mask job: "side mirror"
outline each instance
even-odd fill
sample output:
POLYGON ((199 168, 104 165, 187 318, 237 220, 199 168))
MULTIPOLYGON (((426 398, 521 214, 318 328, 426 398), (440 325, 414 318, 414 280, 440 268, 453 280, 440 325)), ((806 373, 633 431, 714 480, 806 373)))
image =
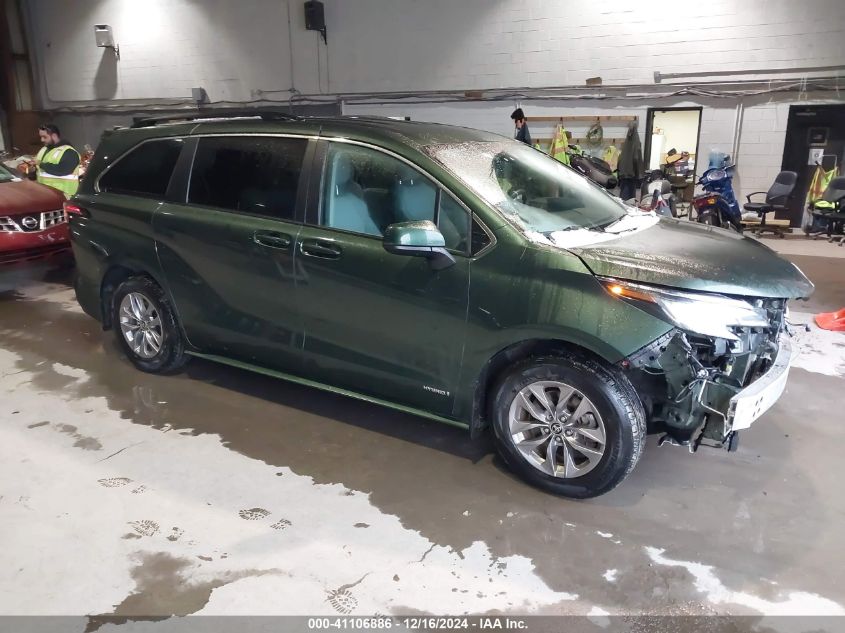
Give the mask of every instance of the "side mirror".
POLYGON ((383 245, 386 251, 393 254, 428 258, 433 270, 442 270, 454 264, 456 259, 445 249, 445 239, 434 223, 430 221, 418 221, 397 223, 389 225, 384 232, 383 245))

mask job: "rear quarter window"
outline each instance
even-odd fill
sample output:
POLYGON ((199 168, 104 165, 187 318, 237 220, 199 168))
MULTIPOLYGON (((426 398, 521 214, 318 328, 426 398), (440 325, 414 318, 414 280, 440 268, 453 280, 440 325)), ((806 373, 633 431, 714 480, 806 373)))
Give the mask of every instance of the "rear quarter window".
POLYGON ((283 220, 294 220, 298 189, 304 156, 308 141, 303 138, 269 137, 224 137, 201 137, 195 157, 190 182, 188 201, 192 204, 257 215, 283 220))
POLYGON ((115 193, 148 197, 163 198, 167 190, 174 168, 184 144, 183 139, 163 139, 143 142, 122 157, 100 177, 98 187, 101 192, 115 193))

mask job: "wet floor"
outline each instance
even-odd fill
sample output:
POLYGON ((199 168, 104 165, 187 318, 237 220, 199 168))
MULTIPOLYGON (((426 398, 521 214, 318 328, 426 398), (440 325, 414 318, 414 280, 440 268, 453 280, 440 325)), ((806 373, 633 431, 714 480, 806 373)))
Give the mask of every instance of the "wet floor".
MULTIPOLYGON (((150 376, 134 370, 108 334, 76 306, 67 272, 41 269, 6 277, 0 294, 0 534, 0 614, 170 615, 180 614, 597 613, 845 614, 845 495, 841 495, 845 339, 816 331, 801 334, 802 357, 790 376, 786 394, 742 439, 737 454, 703 448, 696 454, 650 442, 636 470, 620 488, 596 500, 574 503, 526 487, 503 467, 488 441, 471 442, 462 430, 338 396, 195 359, 175 377, 150 376)), ((840 259, 793 255, 793 259, 819 286, 811 304, 793 306, 793 321, 815 311, 845 307, 840 259)))

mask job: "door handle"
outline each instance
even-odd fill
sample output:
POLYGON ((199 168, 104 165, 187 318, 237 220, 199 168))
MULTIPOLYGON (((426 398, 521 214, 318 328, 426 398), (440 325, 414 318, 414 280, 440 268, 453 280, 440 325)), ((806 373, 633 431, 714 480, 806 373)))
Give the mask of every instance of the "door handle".
POLYGON ((255 231, 253 238, 254 242, 264 247, 282 250, 286 250, 291 247, 292 240, 291 236, 283 233, 264 231, 255 231))
POLYGON ((342 250, 337 244, 328 241, 312 239, 310 240, 303 240, 300 244, 300 249, 303 255, 324 259, 337 259, 341 256, 342 250))

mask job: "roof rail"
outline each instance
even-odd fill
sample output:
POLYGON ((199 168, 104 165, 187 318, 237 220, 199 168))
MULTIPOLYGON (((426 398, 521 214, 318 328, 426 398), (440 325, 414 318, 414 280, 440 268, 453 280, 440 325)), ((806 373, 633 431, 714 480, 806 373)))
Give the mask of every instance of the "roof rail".
POLYGON ((187 122, 208 119, 222 119, 252 117, 259 117, 264 120, 302 120, 303 117, 278 110, 273 110, 258 108, 247 108, 238 110, 222 109, 218 111, 210 110, 199 112, 195 111, 150 117, 134 117, 131 128, 140 128, 151 127, 161 123, 182 121, 187 122))

